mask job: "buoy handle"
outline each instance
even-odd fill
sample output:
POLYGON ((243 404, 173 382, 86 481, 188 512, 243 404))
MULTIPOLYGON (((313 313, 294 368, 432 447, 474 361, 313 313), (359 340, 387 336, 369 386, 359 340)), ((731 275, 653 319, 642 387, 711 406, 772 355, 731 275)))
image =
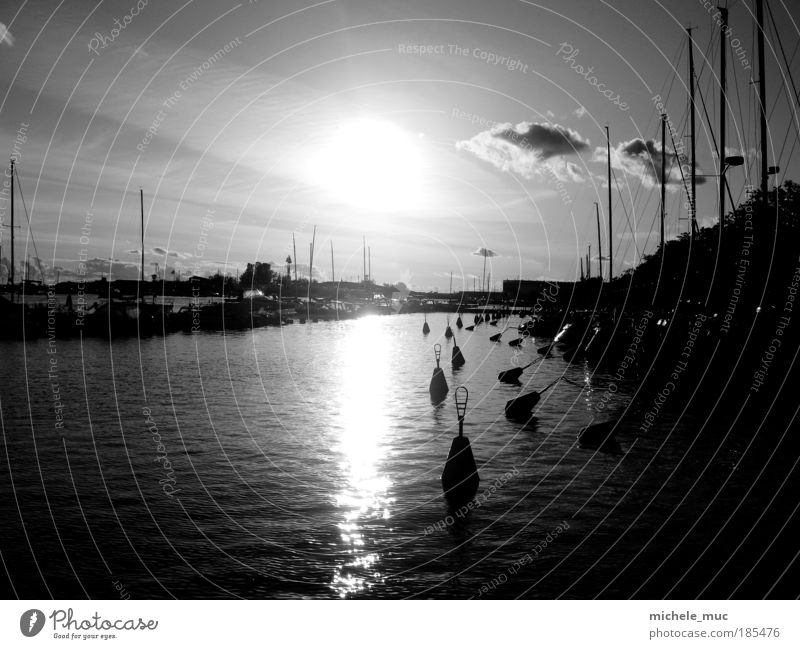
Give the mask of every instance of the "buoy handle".
POLYGON ((441 355, 441 345, 437 343, 437 344, 434 345, 435 359, 436 359, 437 367, 439 367, 439 363, 441 355))
POLYGON ((455 392, 455 400, 459 425, 459 435, 463 436, 463 423, 466 411, 468 400, 468 389, 464 386, 459 386, 455 392))

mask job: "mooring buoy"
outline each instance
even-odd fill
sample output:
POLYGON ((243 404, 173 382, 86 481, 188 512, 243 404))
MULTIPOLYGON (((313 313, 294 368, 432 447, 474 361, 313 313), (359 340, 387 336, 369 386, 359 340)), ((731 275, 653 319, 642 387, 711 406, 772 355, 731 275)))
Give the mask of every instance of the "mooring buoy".
POLYGON ((499 341, 502 335, 502 332, 499 333, 491 336, 489 337, 490 341, 495 342, 499 341))
POLYGON ((461 351, 457 344, 457 342, 454 337, 454 345, 452 353, 452 365, 455 367, 459 367, 465 364, 465 360, 461 351))
POLYGON ((505 406, 505 413, 508 418, 517 419, 526 419, 530 417, 533 409, 539 402, 543 393, 548 390, 559 381, 563 377, 559 377, 539 391, 534 391, 517 397, 508 401, 505 406))
POLYGON ((444 399, 449 389, 443 371, 440 367, 441 345, 437 343, 434 347, 436 366, 433 371, 429 389, 432 400, 438 402, 444 399))
POLYGON ((453 332, 451 328, 448 320, 447 326, 445 332, 445 336, 448 340, 449 339, 453 337, 453 332))
POLYGON ((422 330, 423 335, 427 335, 430 331, 430 328, 427 322, 427 319, 425 314, 424 316, 425 320, 423 325, 422 330))
POLYGON ((540 400, 540 394, 534 391, 527 394, 521 395, 507 402, 504 409, 506 417, 514 419, 526 419, 530 417, 533 409, 540 400))
POLYGON ((523 371, 542 358, 536 359, 527 365, 520 367, 515 367, 505 371, 500 372, 498 375, 498 381, 506 383, 517 383, 523 371))
POLYGON ((466 387, 460 385, 456 390, 455 397, 459 426, 459 435, 453 439, 446 463, 441 478, 442 485, 445 496, 451 504, 460 505, 469 502, 476 494, 479 486, 480 480, 469 440, 463 433, 464 420, 468 398, 468 391, 466 387))
POLYGON ((621 447, 616 439, 614 435, 614 430, 619 420, 610 420, 603 422, 589 425, 581 429, 578 434, 578 439, 579 445, 583 448, 595 449, 605 453, 617 453, 621 452, 621 447))
POLYGON ((456 326, 460 329, 463 327, 463 323, 461 318, 460 315, 457 318, 456 322, 456 326))
POLYGON ((464 329, 468 331, 473 331, 475 327, 473 325, 465 327, 467 328, 464 329))

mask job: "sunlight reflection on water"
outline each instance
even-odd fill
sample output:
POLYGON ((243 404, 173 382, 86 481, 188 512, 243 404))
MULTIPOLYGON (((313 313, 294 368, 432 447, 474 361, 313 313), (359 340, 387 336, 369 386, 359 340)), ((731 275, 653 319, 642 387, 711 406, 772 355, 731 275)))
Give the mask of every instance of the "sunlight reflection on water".
POLYGON ((337 392, 339 419, 337 429, 341 431, 338 449, 342 473, 347 477, 342 489, 335 497, 337 508, 343 512, 344 521, 338 524, 341 542, 349 558, 335 568, 331 585, 341 598, 367 590, 374 579, 379 579, 378 556, 366 546, 362 527, 365 522, 390 519, 392 500, 388 495, 391 483, 382 464, 386 454, 386 441, 391 423, 387 415, 389 356, 393 342, 376 315, 356 321, 352 333, 341 341, 342 348, 337 356, 343 361, 340 378, 341 389, 337 392))

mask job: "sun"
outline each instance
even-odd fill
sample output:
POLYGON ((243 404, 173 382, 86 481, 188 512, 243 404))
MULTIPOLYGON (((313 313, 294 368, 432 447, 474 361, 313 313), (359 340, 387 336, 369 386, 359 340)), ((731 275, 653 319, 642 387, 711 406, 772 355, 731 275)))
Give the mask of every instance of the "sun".
POLYGON ((323 189, 336 201, 374 211, 391 211, 415 208, 420 204, 421 196, 423 156, 418 139, 391 122, 373 118, 362 118, 340 124, 321 144, 317 153, 311 156, 308 166, 312 182, 323 189))

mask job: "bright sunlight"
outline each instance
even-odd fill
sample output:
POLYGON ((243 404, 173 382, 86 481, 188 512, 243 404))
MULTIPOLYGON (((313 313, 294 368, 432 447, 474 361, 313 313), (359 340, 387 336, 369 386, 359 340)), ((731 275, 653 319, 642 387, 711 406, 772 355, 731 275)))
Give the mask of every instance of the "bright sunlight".
POLYGON ((363 118, 341 124, 321 146, 318 154, 312 157, 309 169, 312 175, 312 182, 328 191, 336 201, 374 211, 387 211, 413 208, 420 203, 423 157, 417 139, 390 122, 371 118, 363 118))

